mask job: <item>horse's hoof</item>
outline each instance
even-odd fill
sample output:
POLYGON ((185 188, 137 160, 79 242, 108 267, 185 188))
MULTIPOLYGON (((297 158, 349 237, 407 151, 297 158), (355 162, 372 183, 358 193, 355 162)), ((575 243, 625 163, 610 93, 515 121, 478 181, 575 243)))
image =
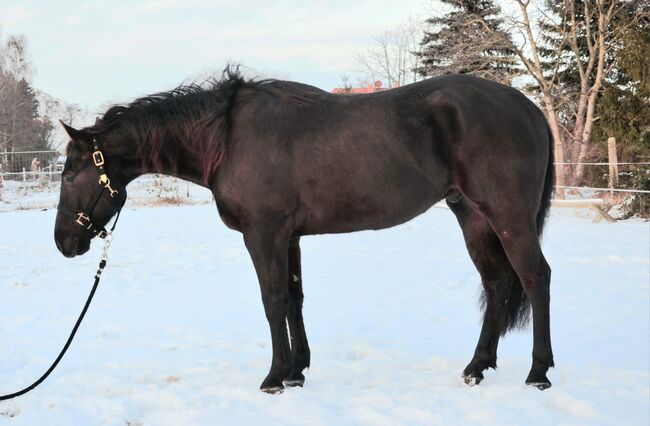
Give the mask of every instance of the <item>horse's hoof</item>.
POLYGON ((272 394, 281 394, 284 390, 284 386, 273 386, 269 387, 261 387, 260 390, 265 393, 272 394))
POLYGON ((273 376, 268 376, 263 382, 260 387, 260 391, 271 394, 278 394, 283 392, 284 388, 282 381, 277 379, 273 376))
POLYGON ((542 391, 551 387, 551 383, 547 377, 545 373, 535 369, 533 369, 529 374, 525 382, 527 385, 535 387, 542 391))
POLYGON ((470 386, 475 386, 480 384, 480 383, 484 378, 483 374, 479 372, 473 372, 468 374, 464 374, 463 377, 465 384, 469 385, 470 386))
POLYGON ((304 379, 298 379, 290 380, 292 379, 288 379, 283 381, 283 385, 287 387, 303 387, 304 383, 304 379))
POLYGON ((303 387, 305 379, 305 377, 301 372, 293 371, 289 374, 289 375, 283 382, 284 385, 290 387, 303 387))
POLYGON ((541 391, 545 390, 551 387, 552 386, 550 381, 546 380, 547 381, 539 382, 532 382, 526 381, 526 385, 535 387, 539 389, 541 391))

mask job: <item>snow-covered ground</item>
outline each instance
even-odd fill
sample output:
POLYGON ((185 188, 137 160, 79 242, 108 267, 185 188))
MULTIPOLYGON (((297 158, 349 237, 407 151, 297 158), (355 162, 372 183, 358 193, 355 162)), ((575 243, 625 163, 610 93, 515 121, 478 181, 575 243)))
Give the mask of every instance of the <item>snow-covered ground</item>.
MULTIPOLYGON (((136 206, 151 205, 205 204, 213 201, 212 193, 201 187, 173 177, 149 174, 140 177, 128 185, 128 196, 130 205, 136 206)), ((37 178, 21 180, 0 179, 0 212, 4 212, 20 210, 47 209, 54 208, 58 205, 60 184, 60 174, 55 173, 51 175, 45 174, 37 178)))
MULTIPOLYGON (((482 385, 468 389, 459 378, 474 349, 480 327, 479 278, 468 257, 455 219, 448 210, 436 208, 407 224, 385 231, 303 238, 302 246, 305 299, 304 316, 312 351, 312 366, 304 388, 290 388, 280 395, 266 395, 257 390, 270 365, 270 340, 254 272, 240 235, 224 228, 213 205, 127 209, 123 212, 100 289, 73 346, 56 371, 40 388, 18 399, 0 403, 0 425, 40 425, 321 424, 577 424, 648 425, 650 407, 650 223, 635 220, 597 225, 566 210, 553 212, 543 244, 553 271, 551 317, 556 366, 548 373, 554 387, 542 393, 523 384, 531 362, 532 336, 530 329, 506 336, 499 346, 499 370, 488 372, 482 385)), ((88 255, 68 261, 57 252, 52 239, 54 210, 0 213, 0 394, 15 391, 38 377, 58 353, 87 295, 102 247, 96 243, 88 255)))

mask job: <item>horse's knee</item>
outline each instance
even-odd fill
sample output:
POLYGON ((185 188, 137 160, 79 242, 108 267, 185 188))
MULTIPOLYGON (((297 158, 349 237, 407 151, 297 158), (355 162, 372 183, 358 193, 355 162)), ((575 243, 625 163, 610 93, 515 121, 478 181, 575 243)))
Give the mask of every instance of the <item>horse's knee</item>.
POLYGON ((269 321, 280 318, 284 318, 286 316, 290 303, 289 299, 286 294, 284 295, 275 295, 264 297, 263 300, 266 316, 269 321))

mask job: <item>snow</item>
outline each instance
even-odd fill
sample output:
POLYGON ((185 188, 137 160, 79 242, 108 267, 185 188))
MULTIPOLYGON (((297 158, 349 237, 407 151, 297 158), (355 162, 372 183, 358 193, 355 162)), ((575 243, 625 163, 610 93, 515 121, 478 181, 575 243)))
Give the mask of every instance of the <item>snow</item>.
MULTIPOLYGON (((257 390, 270 365, 271 345, 255 275, 240 234, 224 228, 213 205, 169 207, 136 207, 133 203, 122 214, 99 291, 71 349, 53 375, 38 389, 18 399, 0 403, 0 424, 19 425, 49 424, 162 425, 231 423, 236 424, 606 424, 647 425, 650 420, 650 223, 637 220, 597 225, 567 209, 554 210, 544 240, 545 253, 553 269, 551 316, 556 367, 548 373, 554 387, 544 392, 523 385, 531 363, 532 333, 530 329, 508 335, 499 345, 499 370, 489 370, 480 386, 466 387, 459 376, 471 356, 480 330, 479 277, 469 259, 456 220, 448 210, 436 208, 402 226, 383 231, 302 238, 305 322, 312 352, 312 367, 306 374, 305 388, 290 388, 280 395, 266 395, 257 390)), ((102 247, 97 242, 86 256, 69 260, 57 253, 52 236, 55 210, 0 213, 0 393, 10 393, 31 383, 48 367, 64 343, 90 288, 102 247)))
MULTIPOLYGON (((195 204, 205 204, 213 201, 212 193, 201 187, 173 177, 149 174, 140 177, 128 185, 128 196, 130 204, 134 205, 195 204)), ((5 212, 19 210, 46 209, 56 208, 59 199, 60 181, 60 173, 45 174, 38 178, 29 178, 25 181, 5 178, 0 187, 0 212, 5 212)))

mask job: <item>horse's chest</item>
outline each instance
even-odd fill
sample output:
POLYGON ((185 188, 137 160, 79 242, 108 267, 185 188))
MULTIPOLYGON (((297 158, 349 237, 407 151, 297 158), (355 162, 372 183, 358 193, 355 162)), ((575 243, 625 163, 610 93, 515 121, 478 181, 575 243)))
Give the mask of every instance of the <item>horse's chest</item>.
POLYGON ((239 217, 235 213, 233 208, 226 203, 218 200, 216 201, 218 211, 223 223, 229 228, 234 230, 241 231, 241 221, 239 217))

